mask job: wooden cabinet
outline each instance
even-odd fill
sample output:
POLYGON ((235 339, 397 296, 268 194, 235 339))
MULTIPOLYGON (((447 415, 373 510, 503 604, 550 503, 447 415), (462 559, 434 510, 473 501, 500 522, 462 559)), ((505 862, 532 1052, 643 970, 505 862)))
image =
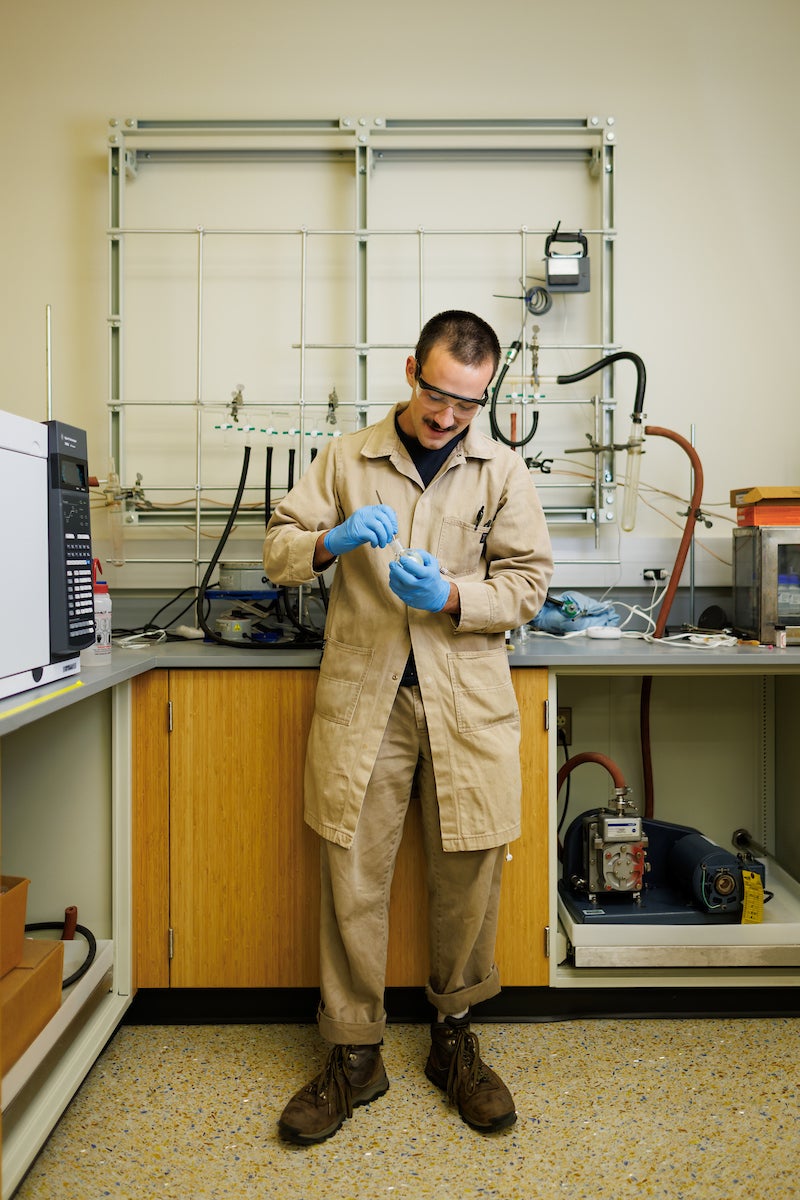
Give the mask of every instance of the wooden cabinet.
MULTIPOLYGON (((133 772, 135 976, 138 987, 314 987, 318 985, 318 839, 302 820, 303 761, 317 678, 316 670, 258 669, 154 671, 134 682, 133 772)), ((505 985, 547 984, 543 929, 547 924, 547 740, 544 725, 547 671, 522 668, 512 673, 523 719, 524 836, 514 844, 504 879, 497 958, 505 985)), ((425 885, 419 814, 412 802, 393 883, 387 986, 423 985, 428 975, 425 885)))

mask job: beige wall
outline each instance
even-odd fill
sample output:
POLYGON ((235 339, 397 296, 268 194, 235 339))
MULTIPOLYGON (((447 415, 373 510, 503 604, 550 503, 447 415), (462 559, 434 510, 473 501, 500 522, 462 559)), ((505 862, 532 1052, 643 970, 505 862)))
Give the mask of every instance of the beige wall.
MULTIPOLYGON (((495 5, 410 0, 403 7, 357 2, 282 5, 234 0, 224 6, 204 0, 143 0, 135 5, 44 0, 5 8, 0 66, 2 203, 0 320, 1 408, 39 419, 45 412, 44 306, 52 305, 55 414, 89 429, 92 470, 103 474, 107 360, 106 149, 109 116, 323 116, 369 113, 397 116, 615 115, 617 126, 617 337, 648 364, 648 419, 687 434, 693 422, 706 474, 706 501, 724 503, 731 486, 798 482, 796 343, 800 265, 796 219, 799 175, 797 132, 800 4, 792 0, 676 0, 664 5, 641 0, 557 3, 546 0, 501 0, 495 5)), ((679 452, 662 443, 649 444, 642 477, 686 494, 688 467, 679 452)), ((729 526, 718 522, 708 538, 723 554, 729 549, 729 526)), ((661 518, 648 531, 668 538, 675 532, 661 518)))

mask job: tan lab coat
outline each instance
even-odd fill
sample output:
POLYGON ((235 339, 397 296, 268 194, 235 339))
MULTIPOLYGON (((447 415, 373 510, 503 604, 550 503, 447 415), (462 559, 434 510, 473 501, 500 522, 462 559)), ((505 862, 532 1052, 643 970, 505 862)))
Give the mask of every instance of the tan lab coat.
POLYGON ((520 834, 519 716, 503 634, 536 616, 543 603, 553 567, 550 541, 537 492, 521 457, 471 427, 426 489, 395 430, 396 407, 379 423, 330 442, 272 515, 264 541, 264 569, 276 584, 295 586, 314 581, 313 552, 320 531, 333 528, 358 508, 382 502, 396 510, 402 545, 429 549, 460 589, 460 617, 409 608, 389 590, 391 550, 362 546, 340 557, 335 568, 305 768, 305 820, 324 838, 346 847, 352 843, 361 805, 408 655, 413 648, 433 756, 443 848, 450 851, 484 849, 511 841, 520 834))

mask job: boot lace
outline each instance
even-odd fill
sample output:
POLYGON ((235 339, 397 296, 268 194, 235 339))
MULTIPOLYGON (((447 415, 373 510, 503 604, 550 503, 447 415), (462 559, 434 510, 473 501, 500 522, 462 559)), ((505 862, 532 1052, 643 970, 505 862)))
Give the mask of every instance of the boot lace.
POLYGON ((306 1086, 306 1090, 315 1096, 318 1101, 326 1102, 329 1114, 344 1111, 349 1118, 353 1115, 351 1087, 345 1064, 349 1046, 335 1045, 331 1051, 319 1075, 306 1086))
POLYGON ((447 1083, 447 1094, 451 1101, 457 1103, 459 1091, 469 1096, 473 1094, 480 1083, 490 1081, 480 1056, 478 1037, 469 1030, 458 1030, 455 1035, 456 1043, 450 1062, 447 1083))

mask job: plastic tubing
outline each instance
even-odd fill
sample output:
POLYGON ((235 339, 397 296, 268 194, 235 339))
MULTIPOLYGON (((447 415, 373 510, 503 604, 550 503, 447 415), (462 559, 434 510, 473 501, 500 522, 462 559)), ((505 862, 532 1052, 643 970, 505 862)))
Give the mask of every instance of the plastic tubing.
POLYGON ((604 767, 612 777, 615 787, 621 789, 627 787, 623 773, 617 764, 607 756, 597 752, 584 752, 576 755, 567 760, 560 769, 557 776, 557 796, 569 773, 578 766, 588 762, 596 763, 604 767))
MULTIPOLYGON (((557 776, 556 799, 560 793, 561 788, 571 772, 578 766, 588 762, 596 763, 602 766, 609 772, 617 789, 626 789, 627 785, 621 770, 610 758, 598 752, 582 752, 568 759, 559 770, 557 776)), ((559 836, 558 847, 558 857, 561 861, 563 847, 559 836)), ((561 819, 566 815, 566 807, 561 819)))
POLYGON ((571 375, 558 375, 557 384, 568 384, 580 381, 586 378, 605 367, 622 360, 632 361, 636 369, 637 379, 631 429, 628 445, 621 526, 624 531, 629 532, 633 530, 635 523, 642 449, 642 413, 646 383, 646 369, 640 356, 632 352, 620 351, 609 355, 586 368, 571 375))
MULTIPOLYGON (((662 427, 646 426, 644 431, 646 435, 664 437, 675 442, 684 450, 690 459, 693 468, 694 484, 686 521, 669 582, 660 607, 653 636, 658 639, 663 636, 691 542, 700 507, 704 482, 702 464, 696 450, 686 438, 675 432, 662 427)), ((652 676, 644 676, 642 680, 640 696, 640 739, 642 756, 644 817, 652 818, 654 811, 654 796, 650 731, 650 703, 652 688, 652 676)))
MULTIPOLYGON (((242 466, 236 495, 224 530, 211 558, 199 588, 195 609, 198 624, 208 638, 215 643, 238 649, 257 650, 280 650, 284 648, 296 648, 295 643, 243 642, 228 640, 210 628, 203 611, 206 591, 214 570, 230 534, 240 507, 247 477, 251 451, 251 446, 245 445, 242 466)), ((297 628, 301 628, 298 622, 293 621, 297 628)))
POLYGON ((581 381, 598 371, 619 361, 631 361, 636 368, 637 380, 633 414, 640 417, 642 412, 646 385, 646 371, 643 361, 639 355, 629 351, 620 351, 611 354, 583 369, 570 375, 558 375, 556 381, 559 385, 568 384, 581 381))
POLYGON ((268 445, 266 451, 264 492, 265 490, 265 527, 268 523, 271 516, 272 467, 273 455, 273 445, 268 445))
MULTIPOLYGON (((96 940, 91 930, 68 917, 69 910, 65 910, 65 922, 41 922, 27 923, 24 931, 62 931, 62 936, 60 940, 74 940, 74 933, 77 932, 83 936, 87 943, 87 950, 85 959, 72 975, 62 980, 62 990, 74 983, 84 975, 89 969, 96 956, 97 945, 96 940), (69 932, 69 938, 64 932, 69 932)), ((77 916, 77 909, 75 909, 75 919, 77 916)))
POLYGON ((654 636, 661 637, 664 631, 671 606, 677 590, 690 546, 700 507, 704 483, 702 464, 697 452, 688 440, 681 435, 666 428, 647 425, 644 430, 645 435, 663 437, 673 441, 682 448, 690 459, 693 468, 694 484, 686 521, 668 586, 660 608, 654 636))
POLYGON ((517 440, 513 430, 511 438, 507 438, 503 433, 497 421, 496 408, 501 386, 509 368, 515 360, 521 348, 521 340, 518 339, 510 345, 503 365, 492 392, 489 410, 490 427, 493 439, 501 442, 512 449, 518 449, 528 444, 536 434, 538 427, 539 411, 535 409, 532 415, 532 423, 531 428, 524 438, 517 440))

